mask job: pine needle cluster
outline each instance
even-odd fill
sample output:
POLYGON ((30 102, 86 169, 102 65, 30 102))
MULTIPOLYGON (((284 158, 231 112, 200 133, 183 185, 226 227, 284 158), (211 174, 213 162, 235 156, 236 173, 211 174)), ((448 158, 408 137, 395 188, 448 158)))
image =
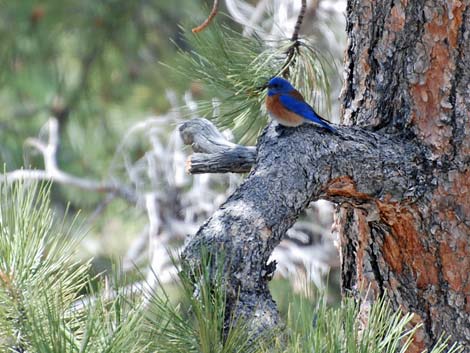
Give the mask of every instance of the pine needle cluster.
MULTIPOLYGON (((303 298, 295 298, 289 307, 287 318, 287 344, 279 345, 275 351, 277 353, 299 353, 308 352, 339 353, 343 352, 352 353, 405 353, 410 346, 416 333, 420 329, 420 325, 412 325, 413 314, 404 314, 399 311, 393 311, 388 300, 383 298, 372 304, 369 308, 367 318, 362 314, 360 305, 352 298, 344 298, 338 308, 328 307, 324 294, 320 294, 313 302, 303 298)), ((462 352, 463 348, 455 344, 451 348, 442 336, 429 353, 453 353, 462 352)))
POLYGON ((107 299, 103 285, 93 289, 92 283, 94 279, 90 277, 90 262, 80 263, 75 258, 78 242, 82 238, 72 231, 76 226, 67 227, 65 221, 57 225, 49 200, 50 186, 33 184, 28 186, 18 183, 11 187, 4 183, 0 184, 0 352, 58 353, 77 352, 142 352, 131 338, 139 322, 140 313, 138 303, 121 289, 120 283, 115 281, 115 295, 107 299), (86 300, 83 293, 87 293, 92 300, 86 300))
POLYGON ((237 142, 244 143, 254 143, 257 137, 268 121, 263 102, 267 93, 263 88, 269 79, 275 76, 283 76, 289 79, 304 96, 307 101, 314 105, 321 112, 328 114, 330 107, 330 83, 329 76, 337 74, 331 55, 326 55, 317 51, 312 43, 305 39, 293 42, 289 39, 267 42, 255 36, 246 37, 234 30, 214 22, 202 32, 197 34, 186 32, 186 38, 191 51, 180 50, 180 63, 176 66, 176 70, 193 80, 202 82, 207 90, 208 96, 213 98, 199 103, 199 112, 216 123, 220 129, 231 129, 237 142))
MULTIPOLYGON (((126 286, 126 279, 119 275, 95 277, 90 276, 90 262, 80 263, 75 260, 78 240, 75 226, 67 227, 64 221, 58 224, 50 207, 49 186, 26 185, 18 183, 11 187, 2 182, 0 191, 0 352, 58 353, 134 353, 166 352, 177 353, 288 353, 319 352, 330 353, 386 353, 405 352, 417 328, 410 324, 412 316, 392 311, 386 301, 382 300, 372 305, 366 321, 361 320, 359 306, 351 299, 345 299, 338 308, 328 307, 323 296, 314 300, 304 297, 295 297, 285 319, 286 325, 282 333, 272 332, 263 337, 256 337, 249 333, 249 323, 232 317, 227 321, 228 313, 222 275, 223 271, 214 271, 214 266, 205 260, 197 273, 180 272, 177 288, 171 292, 166 288, 143 290, 126 286), (191 278, 199 278, 196 292, 191 278)), ((440 340, 430 353, 453 353, 463 351, 456 345, 448 347, 447 342, 440 340)))

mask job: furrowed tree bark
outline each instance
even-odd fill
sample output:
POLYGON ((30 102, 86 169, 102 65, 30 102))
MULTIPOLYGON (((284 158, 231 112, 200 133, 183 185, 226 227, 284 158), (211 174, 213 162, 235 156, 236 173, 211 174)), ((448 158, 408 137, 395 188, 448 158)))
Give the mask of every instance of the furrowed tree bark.
POLYGON ((377 202, 380 218, 372 221, 364 210, 347 205, 341 207, 342 286, 345 291, 371 285, 375 296, 382 293, 391 299, 395 307, 415 313, 416 321, 423 323, 423 328, 419 333, 410 352, 418 352, 432 345, 443 332, 452 335, 452 341, 461 343, 470 351, 470 96, 470 1, 379 1, 348 1, 347 19, 348 46, 346 68, 347 73, 342 97, 344 123, 358 125, 384 133, 396 135, 404 141, 412 141, 427 159, 423 195, 416 200, 378 198, 377 202))
POLYGON ((452 334, 451 340, 470 348, 470 91, 470 1, 451 0, 444 3, 436 1, 350 0, 347 11, 348 49, 346 55, 346 77, 342 97, 344 125, 337 136, 310 125, 288 129, 280 137, 271 125, 259 139, 255 167, 239 188, 188 242, 182 258, 188 266, 197 266, 202 247, 214 253, 224 252, 229 260, 225 269, 229 311, 236 316, 252 319, 252 329, 261 332, 275 327, 279 320, 277 310, 267 288, 267 281, 275 266, 266 263, 270 254, 300 213, 312 201, 322 198, 338 203, 342 264, 342 290, 366 301, 385 294, 396 308, 415 314, 415 323, 423 323, 409 352, 419 352, 432 346, 442 333, 452 334))

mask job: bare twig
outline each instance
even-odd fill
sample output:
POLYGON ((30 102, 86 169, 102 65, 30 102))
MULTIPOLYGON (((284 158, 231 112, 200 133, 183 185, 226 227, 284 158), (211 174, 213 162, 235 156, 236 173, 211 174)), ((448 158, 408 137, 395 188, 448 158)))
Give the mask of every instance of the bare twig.
POLYGON ((291 41, 295 43, 298 41, 300 28, 302 24, 305 15, 306 9, 306 0, 301 0, 302 2, 301 9, 299 13, 292 37, 291 36, 291 41))
POLYGON ((249 172, 256 159, 256 148, 251 146, 247 147, 229 142, 225 138, 212 123, 205 119, 194 119, 180 125, 180 134, 185 144, 192 146, 194 152, 198 152, 189 157, 186 163, 186 171, 191 174, 208 173, 224 173, 229 172, 242 173, 249 172))
POLYGON ((196 27, 195 26, 192 30, 193 33, 198 33, 204 30, 210 23, 216 15, 217 13, 219 0, 214 0, 213 6, 211 11, 209 15, 205 21, 200 25, 196 27))
POLYGON ((192 174, 215 173, 246 173, 250 171, 255 162, 256 156, 255 150, 249 150, 249 148, 242 146, 235 148, 235 149, 219 153, 206 154, 202 153, 196 153, 189 157, 186 164, 186 169, 187 173, 192 174))
POLYGON ((302 24, 305 15, 306 9, 306 0, 302 0, 301 8, 299 13, 291 40, 292 44, 289 48, 286 53, 287 55, 286 60, 281 71, 282 75, 287 78, 288 78, 290 72, 289 68, 292 63, 295 63, 295 52, 299 50, 300 43, 299 40, 299 36, 300 28, 302 24))

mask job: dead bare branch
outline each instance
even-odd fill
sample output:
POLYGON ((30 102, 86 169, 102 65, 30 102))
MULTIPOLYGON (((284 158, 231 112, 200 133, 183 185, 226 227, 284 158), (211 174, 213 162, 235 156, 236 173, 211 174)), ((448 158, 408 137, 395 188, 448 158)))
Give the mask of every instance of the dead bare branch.
POLYGON ((205 119, 200 118, 191 120, 180 125, 179 129, 181 137, 186 145, 190 145, 196 153, 190 156, 186 163, 186 171, 191 174, 208 173, 224 173, 228 172, 241 173, 249 172, 256 159, 256 148, 252 146, 244 146, 235 144, 227 140, 217 129, 212 123, 205 119))
POLYGON ((26 144, 38 150, 43 155, 45 170, 23 169, 6 173, 4 178, 0 182, 12 183, 19 180, 29 180, 33 181, 48 180, 62 184, 76 187, 85 190, 111 194, 121 197, 131 203, 137 203, 137 197, 133 190, 127 186, 116 182, 99 181, 75 176, 65 172, 60 169, 57 162, 57 152, 60 140, 59 133, 59 124, 56 118, 52 117, 47 121, 48 139, 47 143, 35 138, 30 138, 26 140, 26 144))

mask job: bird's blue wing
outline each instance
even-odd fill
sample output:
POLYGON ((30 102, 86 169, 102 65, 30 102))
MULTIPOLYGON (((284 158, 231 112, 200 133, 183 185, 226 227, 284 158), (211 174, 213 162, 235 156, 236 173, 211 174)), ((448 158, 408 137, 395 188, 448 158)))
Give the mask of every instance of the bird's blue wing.
POLYGON ((332 132, 337 131, 327 123, 329 122, 326 121, 317 114, 311 106, 307 104, 304 100, 299 97, 291 95, 283 95, 278 96, 281 103, 286 109, 311 121, 323 127, 332 132))

